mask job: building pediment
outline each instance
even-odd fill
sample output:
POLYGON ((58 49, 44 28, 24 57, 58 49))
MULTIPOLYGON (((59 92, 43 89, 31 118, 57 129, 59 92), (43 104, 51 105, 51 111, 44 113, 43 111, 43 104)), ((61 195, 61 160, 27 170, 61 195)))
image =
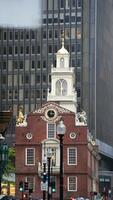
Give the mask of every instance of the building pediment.
POLYGON ((66 114, 73 113, 69 110, 64 108, 53 102, 49 102, 45 104, 39 109, 34 111, 33 113, 37 113, 41 114, 41 118, 45 121, 54 122, 59 121, 61 118, 62 114, 66 114))
POLYGON ((42 106, 42 107, 37 110, 36 110, 32 113, 39 113, 43 114, 45 111, 45 110, 49 109, 53 109, 52 108, 56 110, 60 113, 73 113, 71 111, 60 106, 56 103, 54 102, 47 102, 47 103, 42 106))

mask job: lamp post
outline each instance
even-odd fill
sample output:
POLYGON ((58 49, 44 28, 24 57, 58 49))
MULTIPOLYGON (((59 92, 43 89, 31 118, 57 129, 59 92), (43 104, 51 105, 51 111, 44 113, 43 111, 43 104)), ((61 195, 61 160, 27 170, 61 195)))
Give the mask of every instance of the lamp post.
POLYGON ((59 136, 60 144, 60 200, 63 200, 63 137, 66 131, 66 127, 63 122, 64 121, 60 121, 58 125, 57 126, 57 135, 59 136))
POLYGON ((3 142, 5 139, 2 135, 1 133, 0 136, 0 195, 2 191, 2 184, 1 186, 2 180, 2 178, 4 171, 6 165, 8 160, 8 148, 7 144, 3 142))
POLYGON ((47 200, 50 200, 51 195, 51 191, 50 178, 50 172, 51 158, 51 149, 52 148, 48 149, 47 157, 48 161, 48 193, 47 200))
MULTIPOLYGON (((45 156, 44 155, 43 164, 43 183, 46 183, 46 176, 47 178, 46 173, 46 166, 47 160, 45 156)), ((43 194, 43 200, 47 199, 46 198, 46 191, 44 189, 43 194)))

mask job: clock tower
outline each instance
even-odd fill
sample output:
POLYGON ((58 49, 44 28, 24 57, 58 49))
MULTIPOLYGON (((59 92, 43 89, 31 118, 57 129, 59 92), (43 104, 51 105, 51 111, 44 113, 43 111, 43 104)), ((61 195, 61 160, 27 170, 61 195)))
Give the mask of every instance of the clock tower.
POLYGON ((47 101, 53 101, 59 103, 59 105, 67 109, 76 113, 77 111, 77 93, 75 90, 75 77, 74 68, 69 66, 69 60, 70 56, 68 51, 64 48, 64 38, 62 38, 62 46, 60 50, 56 53, 56 66, 52 66, 51 71, 51 89, 50 93, 48 90, 47 101))

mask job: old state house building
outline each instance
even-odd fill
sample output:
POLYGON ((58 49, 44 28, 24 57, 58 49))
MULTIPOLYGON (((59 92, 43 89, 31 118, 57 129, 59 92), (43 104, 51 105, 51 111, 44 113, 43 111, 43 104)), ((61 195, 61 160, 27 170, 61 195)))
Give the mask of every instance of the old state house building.
POLYGON ((62 120, 66 128, 65 133, 63 137, 63 189, 64 199, 67 200, 71 198, 81 197, 90 198, 91 191, 98 191, 98 149, 96 144, 88 130, 87 123, 87 119, 83 110, 80 114, 77 111, 77 95, 75 89, 75 84, 74 69, 69 66, 69 55, 68 51, 64 47, 64 43, 62 40, 62 45, 61 49, 57 52, 56 57, 56 66, 52 66, 51 71, 51 88, 52 89, 48 90, 47 101, 43 106, 25 116, 23 114, 21 108, 17 117, 16 132, 16 198, 29 198, 29 194, 32 198, 41 199, 48 199, 48 192, 50 195, 49 199, 55 200, 59 200, 60 190, 60 142, 59 137, 57 133, 57 125, 62 120), (23 191, 20 191, 20 183, 23 183, 23 191), (50 188, 48 190, 48 179, 50 188), (27 182, 27 186, 25 185, 27 182))

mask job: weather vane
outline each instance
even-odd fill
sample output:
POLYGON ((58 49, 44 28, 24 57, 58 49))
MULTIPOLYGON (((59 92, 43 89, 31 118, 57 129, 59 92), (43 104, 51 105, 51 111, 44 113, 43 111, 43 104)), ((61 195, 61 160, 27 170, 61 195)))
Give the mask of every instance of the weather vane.
POLYGON ((64 30, 63 30, 61 35, 61 39, 62 47, 64 47, 64 36, 65 38, 64 30))

